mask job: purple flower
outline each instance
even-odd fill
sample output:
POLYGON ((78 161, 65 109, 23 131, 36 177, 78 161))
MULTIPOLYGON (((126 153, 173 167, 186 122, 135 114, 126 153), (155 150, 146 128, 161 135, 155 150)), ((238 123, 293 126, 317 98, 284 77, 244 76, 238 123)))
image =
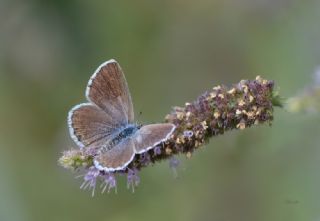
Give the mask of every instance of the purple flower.
POLYGON ((85 155, 94 156, 98 154, 99 149, 90 147, 86 148, 84 150, 85 155))
POLYGON ((173 157, 170 158, 169 162, 169 166, 172 170, 174 174, 174 177, 177 178, 177 168, 179 167, 180 163, 180 162, 177 158, 173 156, 173 157))
POLYGON ((94 167, 91 167, 84 176, 84 181, 80 187, 80 188, 85 190, 85 189, 89 188, 89 190, 92 189, 92 196, 94 196, 94 195, 96 184, 97 179, 100 174, 100 171, 94 167))
POLYGON ((183 132, 184 137, 191 138, 193 135, 193 131, 189 130, 187 130, 183 132))
POLYGON ((146 153, 141 154, 140 159, 141 164, 145 166, 147 166, 151 161, 151 160, 150 156, 148 152, 144 152, 146 153))
POLYGON ((102 192, 103 193, 107 190, 108 194, 113 187, 115 189, 115 193, 117 193, 117 184, 116 179, 114 175, 115 174, 109 173, 106 174, 102 176, 103 180, 103 183, 101 184, 102 192))
POLYGON ((136 168, 130 169, 128 167, 127 182, 127 188, 129 189, 131 186, 133 193, 134 191, 135 186, 139 186, 138 185, 140 182, 140 177, 138 175, 138 170, 136 168))
POLYGON ((154 147, 153 152, 154 150, 154 155, 160 155, 161 153, 161 148, 158 144, 158 146, 154 147))
POLYGON ((170 158, 169 165, 170 168, 175 169, 180 165, 180 161, 175 157, 174 156, 170 158))

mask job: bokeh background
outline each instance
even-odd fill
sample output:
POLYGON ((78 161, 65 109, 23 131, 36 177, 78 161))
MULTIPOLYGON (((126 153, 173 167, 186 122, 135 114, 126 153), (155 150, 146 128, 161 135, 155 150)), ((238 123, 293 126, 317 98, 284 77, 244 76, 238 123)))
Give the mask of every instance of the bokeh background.
POLYGON ((194 154, 191 160, 180 157, 181 163, 176 180, 166 161, 141 171, 141 183, 134 194, 127 190, 124 176, 119 179, 118 194, 98 194, 92 199, 91 193, 78 189, 82 181, 74 178, 75 174, 58 166, 57 161, 62 151, 76 146, 69 137, 66 121, 67 113, 72 106, 84 101, 84 92, 88 79, 99 64, 111 58, 117 58, 125 72, 133 98, 136 113, 141 111, 140 122, 159 122, 174 105, 182 105, 187 101, 191 101, 206 90, 220 83, 230 85, 242 79, 250 79, 259 74, 266 78, 275 80, 283 97, 290 97, 312 82, 312 74, 320 62, 320 1, 276 0, 199 0, 195 1, 169 0, 160 1, 154 0, 133 1, 125 0, 96 1, 58 0, 0 0, 0 221, 89 221, 155 220, 252 221, 320 221, 320 119, 319 114, 293 114, 281 109, 275 109, 275 120, 272 126, 261 126, 241 131, 235 131, 213 139, 206 147, 194 154))

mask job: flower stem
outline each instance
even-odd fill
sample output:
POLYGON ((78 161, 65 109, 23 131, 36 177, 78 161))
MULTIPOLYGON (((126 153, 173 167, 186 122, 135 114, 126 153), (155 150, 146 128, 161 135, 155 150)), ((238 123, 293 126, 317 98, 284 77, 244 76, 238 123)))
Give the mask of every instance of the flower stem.
MULTIPOLYGON (((203 145, 207 143, 211 137, 224 134, 226 132, 234 129, 238 129, 242 130, 252 126, 267 123, 270 125, 273 119, 273 107, 282 107, 282 101, 278 93, 274 91, 274 82, 263 79, 259 76, 254 80, 243 80, 229 88, 224 86, 217 86, 201 95, 193 103, 186 103, 184 107, 174 107, 172 112, 165 117, 165 122, 171 123, 175 125, 176 129, 169 139, 158 146, 148 151, 150 162, 153 163, 170 158, 174 155, 184 153, 189 159, 193 152, 203 145)), ((59 161, 61 165, 67 168, 80 167, 82 166, 87 168, 92 166, 92 157, 86 155, 85 151, 66 151, 59 161), (73 160, 77 161, 75 164, 73 160)), ((148 165, 142 159, 142 155, 137 155, 124 172, 132 171, 130 169, 140 169, 148 165)))

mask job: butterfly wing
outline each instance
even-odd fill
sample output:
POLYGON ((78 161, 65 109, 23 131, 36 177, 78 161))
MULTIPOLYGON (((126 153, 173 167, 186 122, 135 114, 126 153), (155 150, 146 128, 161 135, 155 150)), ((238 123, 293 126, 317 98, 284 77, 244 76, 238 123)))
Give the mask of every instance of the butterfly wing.
POLYGON ((96 168, 106 171, 112 171, 124 169, 134 158, 135 153, 142 153, 147 151, 162 142, 168 139, 176 127, 172 124, 154 124, 143 126, 133 137, 125 139, 111 148, 106 150, 101 148, 106 143, 112 138, 112 136, 119 127, 127 125, 129 123, 133 123, 134 117, 132 102, 126 80, 119 64, 114 59, 101 64, 90 79, 86 91, 86 97, 91 103, 80 104, 74 107, 69 113, 68 118, 68 122, 71 136, 80 147, 87 147, 100 148, 100 152, 95 158, 94 161, 96 168))
POLYGON ((175 125, 168 123, 162 123, 158 124, 153 124, 142 126, 136 133, 133 138, 135 149, 135 153, 141 154, 151 149, 156 146, 162 142, 166 141, 171 135, 175 129, 175 125))
POLYGON ((78 105, 71 109, 68 115, 68 121, 69 131, 72 138, 76 143, 80 147, 89 147, 98 148, 108 140, 113 132, 116 128, 117 122, 110 116, 106 114, 103 110, 96 106, 92 104, 88 103, 84 103, 78 105))
POLYGON ((103 150, 96 156, 94 160, 94 164, 97 169, 102 170, 108 172, 116 171, 117 170, 121 170, 127 167, 127 166, 133 159, 135 155, 134 148, 134 143, 132 139, 128 138, 122 141, 108 150, 103 150))
POLYGON ((100 65, 89 80, 86 91, 87 99, 92 103, 86 103, 78 105, 71 109, 68 116, 68 122, 70 134, 79 147, 91 147, 98 148, 103 145, 118 128, 132 122, 134 117, 132 103, 126 80, 120 66, 116 61, 112 59, 100 65))
POLYGON ((114 60, 112 59, 104 63, 99 66, 90 79, 86 91, 86 96, 89 101, 95 104, 108 114, 118 121, 119 126, 125 125, 129 123, 133 123, 134 119, 134 115, 132 102, 131 97, 125 77, 121 68, 119 64, 114 60))

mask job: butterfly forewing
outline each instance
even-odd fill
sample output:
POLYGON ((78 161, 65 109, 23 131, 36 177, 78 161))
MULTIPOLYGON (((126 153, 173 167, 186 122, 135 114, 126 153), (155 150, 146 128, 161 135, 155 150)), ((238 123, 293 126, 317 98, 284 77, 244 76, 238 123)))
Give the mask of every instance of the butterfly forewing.
POLYGON ((175 127, 173 124, 167 123, 161 123, 159 124, 153 124, 142 126, 139 131, 135 134, 133 138, 135 146, 135 152, 140 154, 145 152, 151 149, 162 142, 166 141, 174 131, 175 127))
POLYGON ((94 161, 95 166, 100 170, 103 170, 108 172, 110 171, 121 170, 125 168, 133 159, 135 154, 134 149, 134 143, 132 139, 128 138, 121 141, 121 142, 109 149, 102 149, 101 151, 96 157, 94 161))
POLYGON ((83 146, 97 148, 102 144, 105 143, 105 140, 109 139, 110 135, 116 130, 116 121, 112 117, 108 115, 98 107, 89 103, 86 103, 75 106, 69 113, 68 120, 70 134, 73 139, 80 147, 85 147, 83 146))
POLYGON ((116 61, 112 59, 100 65, 93 75, 90 79, 87 87, 86 94, 88 100, 98 106, 103 110, 110 116, 111 116, 121 125, 125 125, 133 122, 134 118, 133 106, 130 93, 127 84, 125 77, 120 66, 116 61))

